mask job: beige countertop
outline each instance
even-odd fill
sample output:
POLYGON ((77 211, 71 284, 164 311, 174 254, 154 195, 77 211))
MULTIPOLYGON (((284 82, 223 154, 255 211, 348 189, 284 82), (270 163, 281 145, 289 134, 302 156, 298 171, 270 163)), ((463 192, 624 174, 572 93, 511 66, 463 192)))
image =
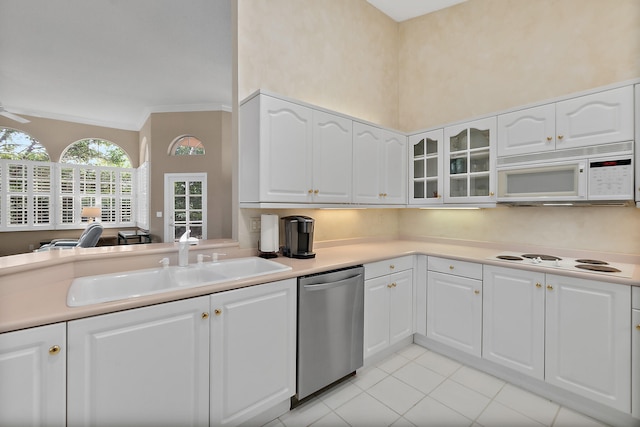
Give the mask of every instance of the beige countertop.
MULTIPOLYGON (((81 307, 68 307, 66 303, 67 291, 74 278, 85 276, 154 267, 162 257, 169 257, 173 266, 177 262, 177 247, 172 244, 160 244, 94 248, 87 250, 69 250, 19 255, 0 258, 0 332, 4 332, 64 321, 219 292, 238 288, 407 255, 422 254, 479 263, 532 270, 640 287, 640 256, 515 245, 442 239, 413 239, 365 240, 318 242, 315 247, 316 257, 312 259, 293 259, 280 256, 273 261, 291 266, 292 270, 286 272, 139 297, 81 307), (583 272, 567 271, 524 264, 516 265, 494 259, 497 254, 509 251, 543 253, 567 257, 586 257, 626 264, 632 272, 630 278, 583 272)), ((235 242, 227 240, 210 241, 191 247, 190 258, 193 263, 197 253, 227 253, 222 259, 257 255, 255 249, 240 249, 235 242)))

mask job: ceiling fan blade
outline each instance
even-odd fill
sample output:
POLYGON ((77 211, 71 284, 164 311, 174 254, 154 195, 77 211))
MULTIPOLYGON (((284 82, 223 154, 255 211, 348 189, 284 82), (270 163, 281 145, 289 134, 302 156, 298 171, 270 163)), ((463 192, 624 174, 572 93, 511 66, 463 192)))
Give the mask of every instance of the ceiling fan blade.
POLYGON ((20 123, 29 123, 30 121, 24 118, 17 115, 11 113, 5 110, 0 110, 0 115, 1 115, 10 119, 16 121, 20 123))

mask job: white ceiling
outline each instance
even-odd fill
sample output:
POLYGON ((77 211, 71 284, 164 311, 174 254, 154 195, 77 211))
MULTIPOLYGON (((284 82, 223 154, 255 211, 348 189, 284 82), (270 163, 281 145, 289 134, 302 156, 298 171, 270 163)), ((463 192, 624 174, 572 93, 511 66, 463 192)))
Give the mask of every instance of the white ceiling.
POLYGON ((230 109, 232 98, 232 75, 231 0, 55 0, 0 0, 0 103, 10 112, 125 129, 138 130, 150 112, 171 111, 193 111, 209 109, 230 109))
POLYGON ((396 21, 401 22, 419 16, 452 6, 467 0, 366 0, 371 4, 396 21))
MULTIPOLYGON (((0 104, 13 113, 133 130, 139 130, 150 112, 230 109, 232 100, 232 73, 231 0, 0 0, 0 104)), ((396 21, 401 21, 459 3, 465 0, 366 0, 396 21)))

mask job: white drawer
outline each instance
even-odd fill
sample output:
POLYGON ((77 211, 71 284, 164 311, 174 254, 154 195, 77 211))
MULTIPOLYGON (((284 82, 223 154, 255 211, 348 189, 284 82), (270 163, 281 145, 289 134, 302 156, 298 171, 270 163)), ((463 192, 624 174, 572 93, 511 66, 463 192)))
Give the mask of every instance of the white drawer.
POLYGON ((475 279, 482 280, 482 264, 468 262, 430 256, 428 258, 428 270, 448 274, 475 279))
POLYGON ((632 308, 636 309, 640 309, 640 286, 636 286, 632 287, 632 308))
POLYGON ((414 256, 405 256, 403 257, 399 257, 377 262, 369 263, 364 265, 365 269, 365 280, 405 270, 412 269, 414 256))

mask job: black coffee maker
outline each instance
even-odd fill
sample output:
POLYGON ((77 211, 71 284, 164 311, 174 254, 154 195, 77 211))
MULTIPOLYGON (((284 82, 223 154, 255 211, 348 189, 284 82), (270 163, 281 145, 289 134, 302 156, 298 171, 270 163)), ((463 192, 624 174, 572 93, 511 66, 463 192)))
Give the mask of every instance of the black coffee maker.
POLYGON ((285 245, 282 249, 282 254, 287 257, 306 259, 315 257, 313 250, 314 219, 306 216, 288 216, 282 218, 284 225, 285 245))

